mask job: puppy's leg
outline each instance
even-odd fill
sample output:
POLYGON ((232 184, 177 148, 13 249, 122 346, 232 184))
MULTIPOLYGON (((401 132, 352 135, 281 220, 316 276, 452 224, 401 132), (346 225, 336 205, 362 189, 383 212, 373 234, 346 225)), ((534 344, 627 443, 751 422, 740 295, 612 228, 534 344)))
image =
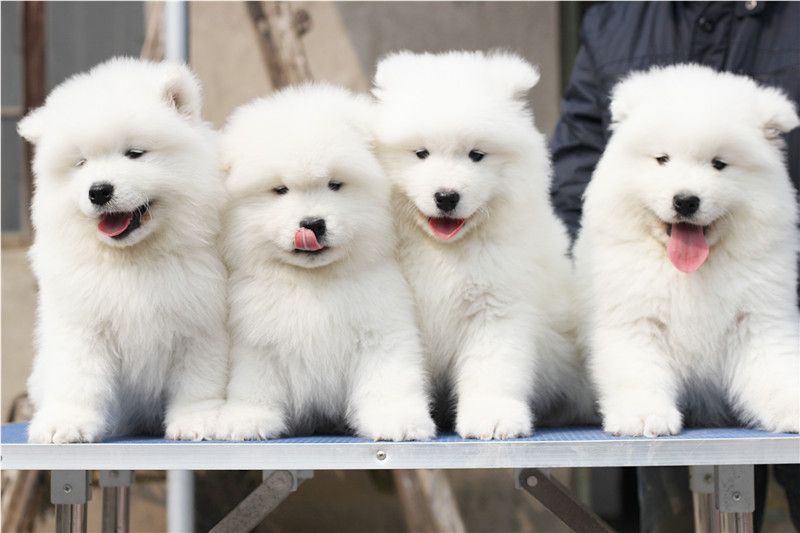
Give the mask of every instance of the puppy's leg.
POLYGON ((86 330, 66 324, 45 319, 41 328, 41 342, 29 383, 29 388, 36 405, 36 411, 29 427, 29 442, 41 443, 94 442, 107 435, 114 428, 109 427, 107 415, 115 388, 115 373, 117 369, 117 361, 111 357, 104 342, 86 330))
POLYGON ((740 410, 745 421, 768 431, 800 433, 800 319, 795 315, 786 320, 749 318, 742 325, 746 331, 739 336, 741 341, 733 358, 736 362, 730 373, 730 387, 731 403, 740 410))
POLYGON ((425 391, 426 385, 423 368, 422 352, 418 341, 413 334, 388 336, 383 339, 378 347, 363 354, 355 369, 352 390, 349 400, 348 420, 358 434, 376 440, 427 440, 435 436, 435 426, 429 412, 429 401, 425 391))
POLYGON ((228 337, 225 329, 222 324, 214 331, 208 331, 186 340, 186 344, 176 358, 171 368, 165 421, 166 437, 170 439, 189 440, 197 440, 212 439, 215 433, 219 411, 224 402, 227 377, 228 337))
POLYGON ((456 430, 463 438, 504 439, 530 435, 533 430, 533 418, 530 405, 534 381, 535 351, 532 340, 531 326, 512 321, 493 321, 476 327, 458 359, 455 373, 457 401, 456 420, 456 430))
POLYGON ((652 436, 676 434, 682 429, 682 416, 677 406, 677 377, 670 366, 662 334, 655 322, 642 318, 621 326, 600 326, 594 332, 591 344, 591 372, 597 388, 600 411, 603 417, 604 430, 615 435, 652 436))
POLYGON ((277 356, 242 344, 234 344, 231 353, 231 362, 232 366, 227 401, 220 413, 216 438, 227 440, 254 440, 274 438, 285 432, 287 428, 283 406, 287 401, 287 392, 281 377, 282 373, 277 356))

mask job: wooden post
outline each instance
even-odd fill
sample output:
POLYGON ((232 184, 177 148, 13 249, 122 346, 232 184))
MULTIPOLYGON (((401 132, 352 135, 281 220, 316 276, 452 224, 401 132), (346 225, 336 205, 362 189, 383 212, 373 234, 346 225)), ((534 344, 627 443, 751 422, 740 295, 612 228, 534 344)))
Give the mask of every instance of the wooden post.
MULTIPOLYGON (((36 471, 3 470, 2 475, 2 521, 0 530, 12 532, 29 532, 34 530, 35 520, 38 511, 46 501, 47 492, 44 472, 36 471)), ((9 422, 17 422, 30 420, 33 412, 33 407, 26 395, 21 395, 13 401, 9 422)))
POLYGON ((149 1, 143 3, 145 34, 143 44, 140 53, 140 58, 155 61, 163 60, 164 55, 164 44, 162 34, 164 11, 164 2, 149 1))
MULTIPOLYGON (((45 41, 45 10, 46 2, 31 2, 23 2, 24 46, 24 105, 26 113, 44 103, 46 88, 45 41)), ((33 191, 33 174, 31 168, 31 163, 33 156, 33 148, 29 143, 25 143, 25 184, 25 214, 29 212, 31 199, 33 191)), ((23 227, 26 231, 30 226, 27 215, 23 227)))
POLYGON ((401 502, 406 520, 407 530, 416 533, 464 533, 465 527, 451 487, 444 471, 440 470, 397 470, 393 472, 396 486, 401 502))
POLYGON ((312 77, 300 36, 310 28, 310 19, 304 11, 293 12, 288 2, 278 1, 273 2, 249 1, 246 4, 249 15, 257 32, 260 49, 274 90, 280 89, 286 86, 310 80, 312 77))

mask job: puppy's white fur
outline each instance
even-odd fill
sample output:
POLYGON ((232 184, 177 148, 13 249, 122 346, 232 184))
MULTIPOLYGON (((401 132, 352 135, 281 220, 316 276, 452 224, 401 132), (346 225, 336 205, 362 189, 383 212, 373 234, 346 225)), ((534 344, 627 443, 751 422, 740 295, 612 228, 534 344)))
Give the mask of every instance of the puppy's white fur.
POLYGON ((414 323, 412 298, 393 255, 394 244, 389 197, 390 186, 371 150, 372 107, 368 100, 352 96, 342 89, 321 84, 287 89, 239 108, 230 119, 224 134, 224 155, 229 170, 228 187, 232 200, 224 225, 224 252, 231 271, 229 290, 232 370, 227 403, 220 418, 219 438, 239 440, 277 437, 282 434, 311 432, 346 425, 360 435, 378 440, 428 439, 436 432, 428 408, 419 335, 414 323), (294 250, 294 236, 303 218, 324 218, 328 230, 320 240, 326 250, 314 255, 294 250), (340 190, 330 190, 330 182, 342 184, 340 190), (287 187, 285 194, 273 192, 276 187, 287 187))
POLYGON ((574 318, 572 314, 571 266, 566 254, 568 242, 565 230, 556 218, 549 203, 548 186, 551 172, 543 135, 536 130, 525 99, 540 76, 532 66, 514 55, 453 52, 439 55, 402 53, 388 56, 378 64, 374 93, 379 101, 378 137, 380 156, 395 185, 394 203, 400 236, 400 259, 414 291, 429 364, 439 396, 449 401, 452 388, 456 402, 456 429, 463 437, 507 438, 530 434, 533 428, 532 403, 537 416, 565 422, 588 418, 594 408, 574 345, 574 318), (433 197, 440 190, 456 190, 461 198, 451 216, 467 220, 462 230, 448 241, 439 240, 430 229, 427 218, 441 215, 433 197), (480 162, 470 160, 469 152, 476 149, 486 154, 480 162), (414 153, 423 148, 430 154, 423 161, 414 153))
POLYGON ((586 335, 592 357, 591 366, 606 430, 615 434, 652 436, 679 432, 683 424, 728 424, 736 421, 775 432, 800 430, 800 322, 795 293, 798 241, 796 196, 785 169, 780 134, 798 126, 797 112, 781 91, 759 86, 751 79, 688 64, 633 74, 614 89, 612 105, 614 132, 585 194, 583 227, 575 251, 587 313, 586 335), (677 220, 672 204, 674 194, 696 194, 701 202, 694 223, 705 226, 710 252, 705 263, 693 273, 682 273, 668 261, 666 227, 677 220), (715 157, 729 164, 720 171, 711 165, 715 157), (654 158, 666 154, 670 160, 660 165, 654 158))
POLYGON ((225 269, 214 247, 224 189, 213 133, 200 119, 200 91, 198 83, 187 67, 118 58, 68 79, 50 94, 44 106, 31 113, 19 123, 20 134, 36 145, 34 168, 36 179, 32 210, 35 240, 29 255, 40 287, 36 356, 28 388, 36 409, 28 434, 32 442, 94 441, 106 436, 138 432, 165 432, 171 438, 196 439, 208 437, 225 394, 227 335, 225 328, 225 269), (140 227, 121 239, 113 239, 97 230, 102 211, 131 211, 148 202, 150 206, 140 227), (89 202, 88 189, 96 181, 115 185, 112 202, 101 208, 89 202), (132 147, 148 151, 135 161, 124 155, 132 147))

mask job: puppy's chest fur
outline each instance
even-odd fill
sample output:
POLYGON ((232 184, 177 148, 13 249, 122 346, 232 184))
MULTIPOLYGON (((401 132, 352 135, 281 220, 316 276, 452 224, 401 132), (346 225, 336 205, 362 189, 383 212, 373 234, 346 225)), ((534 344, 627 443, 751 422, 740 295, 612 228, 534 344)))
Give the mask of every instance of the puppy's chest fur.
POLYGON ((287 407, 297 415, 307 417, 310 411, 332 419, 344 412, 351 384, 350 380, 359 361, 373 353, 392 324, 395 313, 392 309, 391 283, 382 283, 379 275, 364 273, 352 278, 328 279, 324 272, 316 272, 310 277, 307 272, 296 276, 285 273, 265 279, 244 278, 233 280, 231 291, 231 324, 234 337, 244 341, 265 357, 277 359, 277 365, 289 399, 287 407))
POLYGON ((160 393, 174 357, 181 355, 185 340, 195 336, 218 314, 216 300, 223 302, 224 278, 214 267, 216 263, 211 255, 193 258, 163 257, 157 260, 144 256, 141 262, 74 265, 67 275, 45 275, 42 281, 42 304, 53 312, 68 316, 81 325, 80 329, 92 337, 118 366, 120 388, 130 390, 147 385, 152 391, 143 391, 145 395, 160 393))
POLYGON ((418 229, 414 229, 419 235, 408 236, 403 241, 400 255, 406 276, 414 292, 420 324, 429 357, 431 369, 436 373, 442 372, 451 365, 462 349, 469 332, 479 329, 482 323, 504 318, 516 312, 520 312, 519 304, 525 300, 519 296, 527 293, 533 299, 533 291, 525 277, 514 271, 513 258, 501 250, 481 242, 458 242, 447 245, 427 242, 428 237, 421 234, 418 229))

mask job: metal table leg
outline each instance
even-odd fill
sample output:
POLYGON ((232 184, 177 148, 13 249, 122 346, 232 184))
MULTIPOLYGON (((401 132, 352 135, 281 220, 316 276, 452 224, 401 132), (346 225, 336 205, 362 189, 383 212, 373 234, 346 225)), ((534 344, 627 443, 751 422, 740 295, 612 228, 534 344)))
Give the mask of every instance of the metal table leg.
POLYGON ((720 530, 724 533, 753 533, 753 518, 752 514, 755 508, 754 471, 753 465, 714 466, 715 490, 715 505, 719 513, 719 520, 720 530))
POLYGON ((103 489, 102 520, 101 531, 105 533, 127 533, 129 529, 129 516, 130 486, 133 481, 133 471, 127 470, 100 471, 100 484, 103 489))
POLYGON ((517 487, 525 490, 534 497, 573 531, 607 533, 614 531, 603 520, 571 495, 568 489, 542 470, 533 468, 517 470, 517 487))
POLYGON ((714 501, 714 491, 715 487, 714 466, 689 466, 689 480, 693 498, 694 524, 696 533, 713 533, 719 530, 719 515, 716 509, 714 501))
POLYGON ((85 533, 87 529, 87 503, 91 498, 90 471, 80 470, 53 470, 51 474, 51 502, 56 506, 56 533, 73 533, 80 532, 85 533))
POLYGON ((194 472, 190 470, 170 470, 167 474, 167 530, 171 533, 185 533, 194 531, 194 472))

